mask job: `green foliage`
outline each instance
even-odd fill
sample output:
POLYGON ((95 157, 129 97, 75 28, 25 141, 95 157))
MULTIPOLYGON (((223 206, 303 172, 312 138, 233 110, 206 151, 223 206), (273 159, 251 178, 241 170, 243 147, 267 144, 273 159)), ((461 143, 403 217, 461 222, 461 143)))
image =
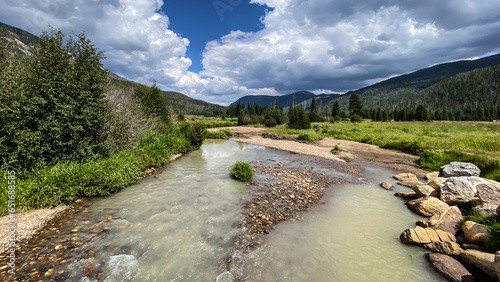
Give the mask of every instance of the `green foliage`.
POLYGON ((244 182, 248 181, 252 178, 254 174, 252 166, 248 163, 239 161, 230 167, 229 171, 232 173, 233 177, 244 182))
POLYGON ((264 121, 264 125, 267 127, 275 127, 277 124, 276 120, 272 117, 271 116, 267 116, 264 121))
POLYGON ((349 104, 348 108, 350 116, 358 115, 359 116, 363 116, 364 111, 363 108, 363 104, 358 94, 356 93, 354 93, 350 95, 349 100, 349 104))
POLYGON ((201 146, 205 138, 207 137, 208 133, 207 128, 204 124, 198 123, 182 123, 181 126, 181 132, 190 142, 193 147, 193 149, 201 146))
POLYGON ((361 115, 360 117, 358 114, 353 114, 355 115, 351 115, 350 121, 353 123, 361 123, 362 121, 361 115))
POLYGON ((341 149, 340 149, 339 145, 335 145, 335 146, 331 151, 332 154, 338 154, 336 153, 340 152, 341 149))
POLYGON ((167 124, 170 122, 170 115, 160 94, 160 89, 157 87, 155 81, 152 86, 148 87, 140 84, 137 84, 134 89, 134 93, 135 97, 139 100, 145 112, 148 116, 152 116, 157 117, 163 122, 167 124))
POLYGON ((298 136, 298 140, 305 141, 315 141, 320 140, 323 138, 318 133, 310 131, 305 131, 307 132, 301 132, 298 136))
POLYGON ((213 131, 209 131, 207 137, 207 138, 218 139, 226 139, 233 136, 233 135, 231 131, 226 129, 222 129, 224 130, 213 131))
MULTIPOLYGON (((380 147, 388 149, 397 150, 407 153, 415 155, 419 155, 423 150, 422 146, 416 141, 414 140, 391 140, 386 142, 382 145, 380 147)), ((365 142, 368 143, 370 142, 365 142)))
POLYGON ((291 108, 291 109, 288 114, 288 127, 294 129, 310 129, 311 125, 311 123, 308 115, 304 109, 300 104, 299 106, 291 108))
POLYGON ((104 140, 104 127, 107 111, 107 106, 103 96, 108 87, 106 70, 102 68, 103 53, 94 47, 83 32, 74 38, 71 35, 64 45, 64 34, 59 30, 42 33, 39 45, 34 46, 34 54, 21 61, 21 68, 8 68, 5 83, 13 83, 14 87, 6 87, 2 80, 2 100, 8 99, 12 102, 1 105, 0 116, 2 136, 9 136, 0 140, 0 153, 2 164, 23 170, 27 170, 44 163, 53 163, 62 158, 80 159, 98 153, 100 145, 104 140))
POLYGON ((424 105, 420 104, 416 107, 415 120, 420 121, 430 121, 430 117, 427 109, 424 105))
POLYGON ((177 118, 178 121, 182 122, 186 120, 186 119, 184 114, 179 114, 177 118))

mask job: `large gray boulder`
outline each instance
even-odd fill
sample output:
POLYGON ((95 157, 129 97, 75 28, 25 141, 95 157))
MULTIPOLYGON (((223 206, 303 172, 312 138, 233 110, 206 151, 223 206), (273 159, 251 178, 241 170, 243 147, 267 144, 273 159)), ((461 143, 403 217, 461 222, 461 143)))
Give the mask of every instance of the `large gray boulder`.
POLYGON ((432 253, 428 253, 424 255, 431 265, 435 270, 449 281, 456 282, 471 282, 476 281, 472 275, 461 263, 449 256, 442 254, 432 253))
POLYGON ((410 210, 418 214, 429 217, 435 214, 439 213, 443 213, 450 208, 449 205, 438 199, 434 197, 427 197, 425 198, 420 198, 413 200, 407 202, 406 204, 410 210))
POLYGON ((485 225, 481 224, 471 221, 466 221, 462 226, 462 230, 463 230, 468 242, 472 244, 481 245, 490 238, 490 233, 489 235, 488 229, 485 225))
POLYGON ((477 193, 482 202, 496 205, 500 205, 500 183, 495 181, 476 177, 471 177, 472 182, 476 187, 477 193))
POLYGON ((440 177, 444 177, 448 178, 448 177, 471 176, 479 176, 481 172, 479 168, 475 165, 471 163, 463 162, 451 162, 450 164, 442 166, 440 169, 439 174, 440 177))
POLYGON ((464 262, 475 265, 477 267, 485 273, 492 277, 492 278, 497 279, 497 276, 495 268, 495 254, 488 253, 477 250, 468 249, 461 253, 461 257, 464 262))
POLYGON ((468 203, 475 196, 476 192, 476 188, 469 177, 452 177, 447 179, 441 187, 440 199, 444 202, 450 205, 458 205, 468 203))

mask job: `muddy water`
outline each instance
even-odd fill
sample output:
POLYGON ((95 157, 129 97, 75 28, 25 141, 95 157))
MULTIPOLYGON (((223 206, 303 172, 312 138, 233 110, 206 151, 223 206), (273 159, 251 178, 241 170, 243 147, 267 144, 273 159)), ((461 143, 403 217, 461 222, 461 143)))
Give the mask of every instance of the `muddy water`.
MULTIPOLYGON (((248 187, 230 177, 227 168, 237 160, 279 162, 299 165, 295 160, 302 157, 282 151, 234 142, 211 141, 168 166, 154 176, 107 198, 94 200, 83 209, 55 225, 59 230, 53 237, 37 239, 44 246, 37 256, 54 249, 55 244, 64 245, 73 240, 78 243, 81 238, 94 237, 81 245, 67 247, 71 252, 54 258, 58 263, 39 267, 37 271, 44 278, 60 281, 212 281, 227 268, 227 258, 234 253, 234 241, 240 230, 236 224, 242 211, 240 204, 245 199, 248 187)), ((418 217, 408 211, 401 200, 393 196, 393 192, 377 187, 378 183, 389 180, 393 172, 379 168, 367 168, 356 180, 365 184, 341 185, 329 190, 323 205, 319 205, 300 216, 299 220, 279 224, 275 230, 265 236, 265 244, 243 256, 243 281, 441 281, 429 268, 422 257, 423 249, 404 245, 399 242, 399 234, 405 229, 413 226, 418 217)), ((349 180, 353 176, 332 169, 331 173, 349 180)))

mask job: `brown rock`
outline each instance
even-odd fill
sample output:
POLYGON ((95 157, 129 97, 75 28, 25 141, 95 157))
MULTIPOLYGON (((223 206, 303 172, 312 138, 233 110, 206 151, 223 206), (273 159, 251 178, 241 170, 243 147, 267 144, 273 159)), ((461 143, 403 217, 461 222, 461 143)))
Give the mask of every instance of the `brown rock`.
POLYGON ((467 263, 473 264, 485 273, 489 275, 495 279, 497 279, 497 275, 495 269, 495 254, 488 253, 476 250, 469 249, 464 251, 461 255, 462 260, 467 263))
POLYGON ((476 223, 471 221, 467 221, 462 225, 462 230, 463 230, 468 242, 472 244, 478 244, 480 245, 490 238, 490 235, 486 226, 482 224, 476 223))
POLYGON ((438 196, 438 194, 436 190, 430 186, 426 185, 420 185, 418 186, 413 188, 414 192, 416 193, 418 197, 427 197, 431 196, 436 197, 438 196))
POLYGON ((393 178, 397 179, 399 181, 418 181, 418 179, 416 175, 412 173, 399 173, 401 174, 394 175, 393 178))
POLYGON ((431 242, 433 243, 424 244, 423 246, 427 249, 435 253, 437 253, 449 255, 454 256, 458 256, 464 251, 460 246, 460 245, 454 242, 431 242))
POLYGON ((437 191, 439 192, 443 183, 447 180, 445 179, 447 178, 439 177, 428 181, 427 184, 428 185, 432 187, 437 191))
POLYGON ((398 192, 394 194, 396 196, 409 199, 417 199, 418 197, 416 193, 414 192, 398 192))
POLYGON ((436 172, 431 172, 426 174, 425 177, 428 181, 430 181, 439 177, 439 171, 434 171, 436 172))
POLYGON ((500 251, 497 251, 495 254, 494 267, 497 275, 497 279, 500 280, 500 251))
POLYGON ((458 226, 459 223, 462 219, 462 214, 460 210, 457 206, 450 207, 445 213, 440 212, 432 216, 429 220, 429 226, 435 229, 439 229, 452 234, 456 234, 459 229, 458 226))
POLYGON ((382 182, 380 185, 381 187, 387 190, 390 190, 393 186, 393 185, 386 182, 382 182))
POLYGON ((487 203, 483 203, 482 205, 476 206, 472 208, 472 211, 475 216, 494 215, 496 215, 496 210, 498 206, 499 205, 487 203))
POLYGON ((403 243, 408 244, 426 244, 434 242, 455 242, 456 240, 454 235, 440 230, 435 230, 431 228, 425 228, 418 226, 417 227, 404 230, 400 235, 400 239, 403 243))
POLYGON ((471 199, 470 202, 470 206, 473 207, 479 206, 483 204, 483 203, 479 197, 475 197, 471 199))
POLYGON ((461 263, 449 256, 442 254, 428 253, 424 255, 431 265, 435 270, 449 281, 456 282, 471 282, 476 281, 472 275, 461 263))
POLYGON ((405 181, 401 181, 396 184, 407 187, 412 188, 412 189, 420 185, 424 185, 425 184, 417 180, 409 180, 405 181))
POLYGON ((439 212, 443 213, 450 208, 447 204, 434 197, 427 197, 425 198, 421 198, 409 201, 406 204, 410 210, 418 214, 429 217, 439 212))

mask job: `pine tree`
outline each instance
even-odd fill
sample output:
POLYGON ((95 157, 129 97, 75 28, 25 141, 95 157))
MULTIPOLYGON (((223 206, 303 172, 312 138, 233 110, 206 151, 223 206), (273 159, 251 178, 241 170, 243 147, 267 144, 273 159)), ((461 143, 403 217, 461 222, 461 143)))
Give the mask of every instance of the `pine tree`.
POLYGON ((352 93, 349 99, 349 103, 348 110, 349 108, 349 113, 351 116, 354 115, 363 116, 363 105, 361 100, 358 94, 356 93, 352 93))

